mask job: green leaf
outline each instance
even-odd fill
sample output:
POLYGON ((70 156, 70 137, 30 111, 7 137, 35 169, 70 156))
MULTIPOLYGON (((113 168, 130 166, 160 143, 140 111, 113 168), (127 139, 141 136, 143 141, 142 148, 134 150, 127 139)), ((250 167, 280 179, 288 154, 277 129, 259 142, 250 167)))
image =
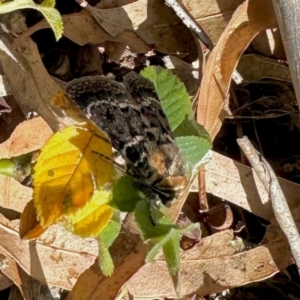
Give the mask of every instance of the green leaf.
POLYGON ((211 144, 211 138, 209 134, 203 126, 199 124, 193 119, 192 120, 185 118, 183 121, 176 129, 173 133, 175 137, 186 136, 196 136, 201 137, 205 139, 211 144))
POLYGON ((195 136, 181 136, 183 137, 178 137, 175 139, 177 144, 180 149, 184 159, 188 164, 190 168, 192 174, 191 175, 195 174, 199 168, 199 166, 203 163, 202 160, 206 154, 207 154, 211 147, 211 146, 210 142, 206 139, 201 137, 195 136))
POLYGON ((180 257, 179 252, 180 254, 179 248, 180 244, 179 246, 180 237, 178 231, 174 230, 172 230, 169 235, 169 237, 165 243, 163 245, 163 250, 164 254, 170 274, 173 276, 178 274, 180 269, 180 257))
POLYGON ((1 159, 0 162, 0 174, 12 177, 16 179, 17 181, 22 182, 25 178, 31 174, 31 158, 32 158, 31 154, 28 154, 17 157, 8 159, 1 159))
POLYGON ((176 142, 180 149, 186 162, 187 162, 191 171, 192 175, 196 173, 200 165, 208 161, 202 159, 213 145, 209 134, 202 125, 198 124, 193 118, 193 112, 190 100, 184 86, 175 75, 174 75, 168 70, 161 67, 150 66, 144 69, 141 74, 152 82, 154 85, 164 111, 171 126, 176 142))
POLYGON ((98 262, 100 267, 102 271, 105 276, 110 276, 112 275, 114 270, 114 266, 113 261, 108 248, 109 248, 117 237, 120 231, 121 227, 121 223, 120 218, 118 213, 115 213, 115 214, 113 218, 108 224, 101 232, 98 237, 99 252, 98 257, 98 262))
POLYGON ((0 160, 0 174, 2 175, 11 176, 9 177, 14 177, 15 163, 13 160, 14 159, 4 159, 0 160))
POLYGON ((113 189, 113 198, 109 204, 110 205, 116 208, 121 211, 126 212, 132 212, 135 208, 137 202, 141 200, 141 198, 140 194, 138 190, 134 185, 134 182, 131 176, 125 176, 121 178, 114 184, 113 189))
POLYGON ((191 103, 188 95, 184 85, 170 70, 159 67, 153 66, 149 66, 142 71, 140 74, 149 80, 154 84, 156 91, 161 103, 163 110, 166 115, 171 127, 173 132, 185 118, 192 119, 193 117, 193 113, 191 103))
POLYGON ((119 212, 115 212, 113 217, 109 222, 107 226, 103 229, 99 235, 99 237, 102 241, 105 246, 105 247, 109 248, 117 237, 121 229, 121 221, 119 216, 119 212))
POLYGON ((180 253, 179 248, 180 240, 180 236, 178 232, 174 230, 171 236, 168 240, 163 246, 163 251, 164 255, 167 265, 169 273, 171 276, 173 283, 173 284, 178 295, 180 295, 181 284, 180 261, 180 253))
POLYGON ((168 241, 174 235, 174 231, 171 227, 169 231, 164 233, 164 235, 157 237, 153 241, 154 246, 151 249, 148 253, 146 258, 146 262, 152 262, 161 249, 168 241))
POLYGON ((114 270, 114 266, 113 261, 108 249, 103 243, 101 239, 98 239, 98 245, 99 249, 98 260, 99 266, 101 270, 105 276, 110 276, 112 275, 114 270))
POLYGON ((211 148, 212 146, 212 142, 209 134, 202 125, 198 124, 195 120, 189 120, 186 118, 176 129, 174 133, 175 139, 177 145, 180 149, 185 161, 188 163, 190 169, 193 176, 199 170, 199 166, 205 163, 207 163, 208 159, 203 159, 211 148))
POLYGON ((143 200, 137 203, 135 211, 135 220, 140 229, 143 239, 149 242, 153 245, 146 258, 146 262, 151 262, 162 248, 164 253, 165 258, 175 289, 179 294, 180 282, 180 251, 179 246, 180 236, 187 231, 192 230, 199 227, 199 224, 194 224, 181 228, 173 223, 163 215, 163 213, 155 206, 145 200, 143 200), (153 217, 156 219, 154 224, 153 217), (150 216, 150 210, 151 214, 152 218, 150 216))
POLYGON ((151 217, 153 214, 153 210, 156 209, 152 206, 150 209, 151 204, 148 200, 143 199, 137 203, 136 207, 134 211, 135 215, 135 219, 138 226, 139 227, 144 241, 147 241, 161 238, 168 234, 171 229, 178 226, 167 219, 162 213, 157 211, 155 215, 156 220, 154 221, 151 217))
POLYGON ((49 7, 55 7, 55 0, 44 0, 40 5, 40 6, 49 7))
POLYGON ((56 39, 57 40, 61 38, 62 37, 63 29, 63 24, 61 16, 59 12, 54 8, 55 2, 54 0, 46 0, 39 5, 40 4, 36 4, 31 0, 15 0, 13 1, 0 4, 0 14, 8 13, 19 9, 24 9, 28 8, 35 9, 41 12, 44 16, 54 32, 56 39))
MULTIPOLYGON (((170 228, 168 232, 163 236, 158 237, 160 238, 155 239, 155 243, 151 250, 148 252, 146 260, 148 262, 154 261, 153 260, 163 246, 168 243, 169 240, 174 238, 176 239, 178 238, 185 233, 200 227, 200 223, 195 223, 190 225, 189 225, 182 228, 177 227, 173 226, 174 227, 168 227, 170 228)), ((178 250, 174 249, 175 253, 169 253, 170 249, 170 245, 166 247, 166 252, 167 254, 170 258, 175 257, 176 259, 177 255, 175 252, 179 251, 179 240, 178 243, 178 250)), ((174 240, 172 243, 177 245, 177 242, 174 240)), ((170 262, 170 266, 172 266, 173 262, 170 262)), ((175 269, 172 267, 172 270, 176 270, 175 269)), ((167 261, 167 256, 166 259, 167 261)))
POLYGON ((146 258, 146 262, 151 262, 162 248, 169 272, 172 278, 174 286, 177 291, 178 285, 180 278, 180 252, 179 247, 180 235, 180 231, 172 228, 164 237, 156 241, 155 245, 148 253, 146 258))

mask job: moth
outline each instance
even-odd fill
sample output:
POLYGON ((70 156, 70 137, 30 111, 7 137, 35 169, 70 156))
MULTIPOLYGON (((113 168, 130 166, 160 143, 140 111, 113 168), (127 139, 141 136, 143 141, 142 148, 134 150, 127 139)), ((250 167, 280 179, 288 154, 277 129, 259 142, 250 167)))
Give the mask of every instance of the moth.
POLYGON ((125 161, 127 174, 131 175, 141 190, 150 198, 158 198, 167 206, 182 194, 188 183, 187 170, 187 165, 184 161, 179 149, 174 140, 170 127, 152 83, 135 72, 131 72, 124 76, 122 83, 104 76, 89 76, 73 80, 67 84, 66 91, 76 104, 93 123, 106 133, 114 149, 119 152, 125 161))

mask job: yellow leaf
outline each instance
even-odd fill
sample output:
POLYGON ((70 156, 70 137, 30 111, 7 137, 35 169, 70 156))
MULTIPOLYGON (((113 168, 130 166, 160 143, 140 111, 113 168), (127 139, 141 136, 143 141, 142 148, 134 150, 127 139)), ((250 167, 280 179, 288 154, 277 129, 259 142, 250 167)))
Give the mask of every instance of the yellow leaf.
POLYGON ((109 162, 112 154, 111 147, 105 135, 90 124, 87 123, 79 127, 77 126, 70 126, 54 134, 42 149, 34 169, 34 191, 33 195, 38 217, 43 227, 47 227, 57 221, 61 216, 75 213, 79 209, 83 207, 91 199, 95 189, 99 189, 112 180, 114 172, 113 165, 109 162))
POLYGON ((79 235, 83 237, 93 236, 97 236, 101 231, 107 225, 113 214, 113 209, 105 203, 111 200, 112 196, 112 192, 110 191, 100 190, 102 191, 95 191, 95 192, 90 202, 82 209, 78 211, 74 215, 69 218, 72 223, 74 233, 79 235))
POLYGON ((24 210, 21 215, 20 219, 19 234, 21 239, 27 239, 29 240, 38 238, 46 229, 42 227, 37 219, 36 209, 34 205, 33 200, 29 201, 31 202, 28 202, 24 210))
POLYGON ((27 240, 37 239, 41 234, 45 232, 46 229, 44 228, 39 224, 37 225, 26 233, 22 239, 27 240))

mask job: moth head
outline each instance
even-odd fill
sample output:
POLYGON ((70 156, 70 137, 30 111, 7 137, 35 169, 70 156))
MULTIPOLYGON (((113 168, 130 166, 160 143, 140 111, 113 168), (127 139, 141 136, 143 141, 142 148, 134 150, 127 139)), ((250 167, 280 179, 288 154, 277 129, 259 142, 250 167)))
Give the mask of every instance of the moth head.
POLYGON ((163 204, 169 207, 173 201, 180 198, 185 190, 188 184, 188 178, 185 174, 181 176, 177 176, 171 177, 166 178, 155 185, 155 189, 163 204))
POLYGON ((153 172, 150 180, 152 181, 151 185, 153 189, 157 192, 163 204, 169 207, 172 201, 179 198, 183 193, 188 184, 188 169, 187 165, 184 161, 180 152, 178 148, 175 144, 167 144, 153 152, 150 158, 150 164, 153 168, 153 172))

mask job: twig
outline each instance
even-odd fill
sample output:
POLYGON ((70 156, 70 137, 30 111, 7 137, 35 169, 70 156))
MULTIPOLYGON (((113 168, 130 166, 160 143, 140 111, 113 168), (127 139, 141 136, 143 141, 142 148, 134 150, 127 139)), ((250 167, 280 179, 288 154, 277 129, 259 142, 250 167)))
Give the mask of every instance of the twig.
POLYGON ((13 44, 14 48, 16 48, 20 45, 26 42, 26 38, 28 38, 34 33, 42 29, 46 29, 51 27, 50 26, 46 19, 42 19, 42 20, 32 26, 22 33, 14 40, 13 44))
POLYGON ((288 240, 291 250, 293 257, 298 268, 299 274, 300 260, 300 238, 299 233, 289 208, 285 197, 278 182, 275 174, 271 167, 266 160, 257 150, 255 150, 248 138, 245 135, 242 139, 236 139, 239 145, 247 157, 258 176, 265 188, 269 193, 270 198, 276 219, 280 227, 286 236, 288 240))
POLYGON ((299 7, 300 1, 298 0, 289 1, 279 0, 272 0, 273 3, 277 19, 287 58, 295 92, 298 104, 300 107, 300 51, 299 40, 300 6, 299 7))
POLYGON ((207 212, 209 209, 208 201, 206 191, 205 172, 205 170, 203 166, 201 166, 199 172, 198 177, 199 195, 199 200, 200 212, 207 212))
POLYGON ((193 31, 200 40, 208 49, 212 50, 213 46, 213 44, 208 36, 200 27, 188 14, 180 5, 176 0, 165 0, 165 2, 168 6, 172 7, 174 11, 176 14, 189 29, 193 31))

